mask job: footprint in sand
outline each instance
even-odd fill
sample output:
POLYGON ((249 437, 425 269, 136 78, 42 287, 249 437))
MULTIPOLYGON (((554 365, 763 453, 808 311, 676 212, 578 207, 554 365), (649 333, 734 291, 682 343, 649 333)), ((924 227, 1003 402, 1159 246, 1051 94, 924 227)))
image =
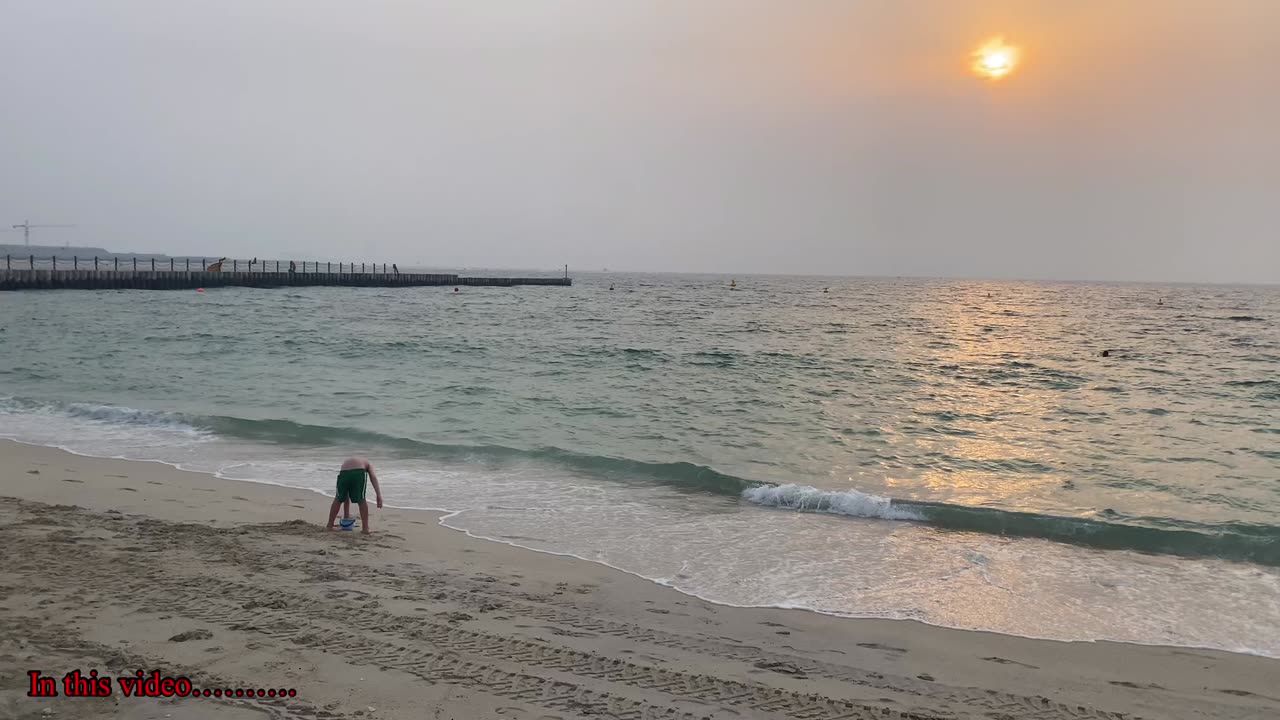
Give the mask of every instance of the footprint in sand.
POLYGON ((119 488, 120 490, 125 491, 134 492, 138 492, 135 488, 125 487, 121 488, 119 488))
POLYGON ((147 481, 146 480, 147 484, 158 485, 163 485, 163 483, 155 481, 147 481))
POLYGON ((994 656, 990 657, 981 658, 982 660, 1002 664, 1015 665, 1030 669, 1041 669, 1037 666, 994 656))
POLYGON ((895 653, 907 653, 906 649, 885 645, 878 643, 857 643, 857 646, 863 648, 895 653))
POLYGON ((248 502, 249 500, 246 498, 239 496, 232 496, 232 499, 237 500, 244 501, 248 502))
POLYGON ((83 481, 82 481, 75 479, 67 478, 63 478, 62 481, 65 482, 75 483, 79 483, 83 484, 83 481))
POLYGON ((807 677, 805 672, 794 664, 786 661, 759 661, 754 664, 755 668, 793 676, 802 679, 807 677))
POLYGON ((1274 701, 1278 699, 1248 691, 1233 689, 1217 689, 1218 692, 1239 697, 1258 697, 1274 701))
POLYGON ((567 637, 580 638, 588 638, 592 639, 600 637, 596 633, 569 630, 552 626, 542 626, 554 635, 567 637))

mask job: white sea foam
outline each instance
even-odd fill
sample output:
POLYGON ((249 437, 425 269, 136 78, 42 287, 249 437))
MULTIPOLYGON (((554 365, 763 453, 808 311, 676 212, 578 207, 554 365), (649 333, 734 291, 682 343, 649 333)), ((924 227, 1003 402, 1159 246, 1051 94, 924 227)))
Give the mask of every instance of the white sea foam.
POLYGON ((190 450, 217 439, 213 432, 192 424, 178 414, 119 406, 77 403, 38 402, 20 398, 0 397, 0 437, 57 447, 96 456, 158 459, 148 449, 184 449, 183 458, 189 457, 190 450))
POLYGON ((213 434, 205 429, 197 427, 185 421, 177 414, 119 406, 72 403, 63 407, 62 412, 72 417, 110 424, 124 424, 158 428, 187 434, 195 438, 209 437, 213 434))
POLYGON ((918 521, 926 519, 918 509, 894 505, 890 498, 864 493, 856 490, 830 491, 808 486, 793 484, 767 485, 749 488, 743 491, 742 496, 747 501, 769 507, 777 507, 810 512, 823 512, 857 517, 895 520, 918 521))

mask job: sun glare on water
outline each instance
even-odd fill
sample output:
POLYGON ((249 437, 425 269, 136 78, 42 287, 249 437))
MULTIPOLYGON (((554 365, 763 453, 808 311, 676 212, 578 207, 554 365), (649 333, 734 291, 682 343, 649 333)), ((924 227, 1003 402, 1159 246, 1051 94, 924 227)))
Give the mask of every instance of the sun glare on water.
POLYGON ((973 70, 979 76, 994 80, 1004 77, 1013 71, 1018 63, 1019 51, 1017 47, 1006 44, 1001 36, 988 41, 973 53, 973 70))

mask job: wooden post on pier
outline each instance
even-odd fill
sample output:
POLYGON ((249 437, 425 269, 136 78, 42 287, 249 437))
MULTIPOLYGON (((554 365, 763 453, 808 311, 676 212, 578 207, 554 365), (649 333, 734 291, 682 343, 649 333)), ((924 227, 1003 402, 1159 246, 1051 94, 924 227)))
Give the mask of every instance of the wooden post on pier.
POLYGON ((98 258, 96 255, 94 258, 94 268, 96 272, 99 268, 98 258))
POLYGON ((113 258, 114 262, 114 270, 118 272, 118 256, 113 258))
POLYGON ((133 268, 134 272, 138 271, 137 270, 137 259, 135 255, 132 260, 133 268))
POLYGON ((78 270, 78 256, 74 255, 73 256, 73 270, 78 270))
POLYGON ((52 256, 51 261, 52 259, 52 269, 54 270, 58 269, 56 267, 56 256, 52 256))
POLYGON ((154 273, 155 269, 155 258, 151 258, 151 269, 154 273))

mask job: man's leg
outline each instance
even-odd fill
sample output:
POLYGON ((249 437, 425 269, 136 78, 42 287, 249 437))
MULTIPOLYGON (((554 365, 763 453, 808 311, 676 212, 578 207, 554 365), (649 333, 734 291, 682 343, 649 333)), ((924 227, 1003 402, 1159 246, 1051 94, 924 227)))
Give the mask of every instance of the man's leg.
POLYGON ((337 498, 335 498, 331 506, 327 524, 327 529, 332 530, 338 512, 343 502, 337 498))
POLYGON ((369 516, 368 503, 363 498, 359 502, 359 509, 362 526, 362 534, 370 534, 369 523, 369 516))
POLYGON ((350 508, 350 500, 346 499, 343 503, 343 519, 350 519, 351 515, 350 508))

